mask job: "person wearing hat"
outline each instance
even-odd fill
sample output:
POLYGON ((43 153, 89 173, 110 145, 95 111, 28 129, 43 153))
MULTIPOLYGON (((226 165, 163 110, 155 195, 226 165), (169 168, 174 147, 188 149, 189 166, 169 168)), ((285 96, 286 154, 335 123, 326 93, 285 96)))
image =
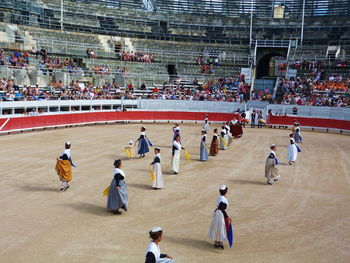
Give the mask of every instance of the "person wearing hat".
POLYGON ((138 150, 139 158, 141 158, 145 157, 145 153, 148 153, 149 151, 148 142, 147 144, 146 137, 146 132, 145 134, 146 129, 145 127, 141 127, 141 133, 139 138, 137 139, 138 143, 138 150))
POLYGON ((126 185, 125 180, 125 174, 123 170, 121 170, 122 164, 121 160, 117 158, 114 162, 114 173, 113 171, 114 176, 111 182, 110 187, 108 192, 107 209, 107 210, 112 212, 116 214, 120 214, 119 209, 121 208, 127 211, 128 207, 128 194, 126 185))
POLYGON ((149 235, 151 239, 146 252, 145 263, 170 263, 174 262, 172 257, 166 254, 161 254, 159 244, 162 240, 162 236, 163 232, 161 228, 159 227, 154 227, 149 231, 149 235))
POLYGON ((218 154, 219 148, 219 135, 217 133, 218 131, 215 127, 212 140, 210 148, 210 155, 212 156, 216 156, 218 154))
POLYGON ((220 133, 220 141, 219 146, 220 144, 220 150, 226 150, 228 145, 228 141, 227 130, 226 131, 225 126, 222 126, 222 129, 220 133))
POLYGON ((65 150, 61 153, 59 157, 57 157, 56 165, 55 169, 60 179, 61 183, 60 190, 58 191, 63 191, 67 190, 70 186, 69 187, 69 183, 72 179, 72 166, 75 167, 74 163, 72 162, 71 155, 71 149, 70 151, 71 146, 71 142, 67 141, 65 144, 65 150))
POLYGON ((265 177, 267 178, 267 182, 265 182, 269 185, 272 185, 273 182, 277 182, 279 179, 279 172, 277 167, 278 161, 276 154, 276 145, 274 144, 273 143, 270 147, 271 150, 266 160, 265 165, 265 177))
POLYGON ((155 189, 160 189, 164 187, 163 183, 163 179, 161 167, 160 161, 161 162, 160 148, 156 147, 155 147, 154 151, 155 155, 153 162, 151 164, 154 175, 155 178, 153 179, 152 186, 155 189))
POLYGON ((302 138, 301 136, 299 123, 296 123, 296 126, 294 134, 294 138, 296 143, 300 143, 302 142, 302 138))
POLYGON ((208 117, 208 115, 205 115, 204 123, 203 128, 204 131, 208 132, 210 129, 208 117))
POLYGON ((290 144, 288 148, 288 151, 287 158, 290 165, 295 162, 297 158, 298 152, 297 143, 296 145, 294 138, 293 139, 293 134, 294 133, 290 134, 290 144))
POLYGON ((200 146, 200 161, 208 161, 208 157, 209 153, 208 151, 208 147, 206 143, 206 131, 204 130, 203 129, 201 133, 202 135, 200 146))
POLYGON ((181 150, 186 148, 183 148, 181 143, 180 141, 180 137, 178 134, 175 138, 175 139, 173 142, 172 151, 172 155, 171 170, 174 174, 178 174, 179 173, 180 155, 181 150))
POLYGON ((209 229, 208 235, 209 239, 213 240, 214 242, 214 247, 224 249, 224 247, 223 242, 227 240, 227 236, 226 223, 227 220, 227 223, 231 222, 231 217, 228 216, 226 210, 228 207, 228 202, 225 196, 226 196, 228 189, 227 185, 222 185, 219 190, 220 195, 219 196, 217 200, 216 208, 213 215, 211 225, 209 229))

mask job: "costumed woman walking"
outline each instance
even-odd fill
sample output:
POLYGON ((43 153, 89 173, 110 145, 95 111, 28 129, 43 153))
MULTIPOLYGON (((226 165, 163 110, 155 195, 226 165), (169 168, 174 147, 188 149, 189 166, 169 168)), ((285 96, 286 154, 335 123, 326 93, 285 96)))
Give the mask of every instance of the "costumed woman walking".
POLYGON ((155 177, 153 180, 152 187, 155 189, 160 189, 164 187, 163 183, 163 179, 161 167, 161 161, 160 148, 156 147, 155 147, 154 151, 155 155, 153 162, 151 163, 153 172, 155 177))
POLYGON ((146 139, 147 137, 145 132, 147 128, 141 127, 141 133, 139 138, 137 139, 138 143, 138 150, 139 158, 141 158, 145 157, 145 153, 148 153, 149 151, 148 143, 147 143, 146 139))
POLYGON ((154 227, 149 231, 149 235, 151 239, 146 252, 145 263, 170 263, 174 262, 172 257, 169 255, 160 253, 160 249, 159 244, 162 240, 163 235, 162 237, 163 232, 161 228, 159 227, 154 227))
POLYGON ((265 177, 267 178, 267 182, 265 182, 269 185, 272 185, 273 182, 277 182, 279 179, 279 172, 277 167, 278 161, 276 154, 276 145, 274 144, 272 144, 270 148, 271 150, 266 160, 265 167, 265 177))
POLYGON ((296 126, 294 134, 294 138, 296 143, 302 143, 302 138, 301 136, 299 123, 297 123, 296 126))
POLYGON ((67 190, 70 186, 69 187, 69 183, 72 179, 72 166, 75 167, 74 163, 72 161, 70 147, 71 149, 71 143, 72 142, 68 141, 65 144, 65 149, 56 160, 56 164, 55 169, 58 175, 61 182, 60 190, 58 191, 63 191, 67 190))
POLYGON ((216 156, 218 154, 219 148, 219 135, 217 133, 218 131, 215 127, 214 132, 210 148, 210 155, 212 156, 216 156))
POLYGON ((208 151, 208 147, 206 143, 206 131, 202 130, 201 135, 202 133, 202 136, 200 146, 200 161, 208 161, 208 156, 209 152, 208 151))
POLYGON ((208 234, 209 239, 213 240, 214 242, 214 247, 224 249, 224 247, 223 242, 227 240, 228 238, 227 230, 228 228, 227 226, 232 222, 231 217, 228 216, 226 210, 228 207, 228 202, 225 196, 227 193, 228 189, 226 185, 222 185, 219 190, 220 194, 216 205, 217 208, 215 209, 210 228, 208 234))
POLYGON ((120 208, 125 210, 126 212, 128 208, 128 194, 126 185, 125 180, 125 174, 123 170, 121 170, 122 166, 122 163, 120 159, 118 159, 114 161, 114 176, 109 188, 108 195, 107 206, 107 210, 112 212, 116 214, 120 214, 121 212, 119 210, 120 208))

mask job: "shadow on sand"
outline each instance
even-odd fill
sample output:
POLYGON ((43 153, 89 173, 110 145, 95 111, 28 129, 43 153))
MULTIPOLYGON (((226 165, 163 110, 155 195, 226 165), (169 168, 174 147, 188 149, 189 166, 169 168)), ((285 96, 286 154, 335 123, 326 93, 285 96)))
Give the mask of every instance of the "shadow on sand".
POLYGON ((132 188, 136 188, 146 190, 153 190, 152 186, 150 185, 141 184, 133 183, 129 183, 128 182, 127 187, 132 188))
POLYGON ((216 253, 220 252, 213 247, 213 244, 208 241, 197 239, 190 238, 178 237, 166 236, 164 239, 165 242, 169 242, 188 247, 191 247, 200 250, 206 250, 210 249, 212 252, 216 253))
POLYGON ((62 205, 68 207, 83 213, 99 216, 103 217, 110 216, 114 216, 116 215, 112 213, 108 211, 107 211, 106 207, 104 207, 97 205, 88 203, 80 202, 81 203, 76 203, 66 204, 62 205))
POLYGON ((24 186, 21 186, 21 189, 25 191, 36 192, 58 192, 58 188, 49 187, 43 186, 33 186, 28 185, 24 186))
POLYGON ((265 181, 253 181, 247 180, 235 179, 230 180, 237 184, 242 185, 246 185, 250 184, 255 185, 266 185, 265 181))

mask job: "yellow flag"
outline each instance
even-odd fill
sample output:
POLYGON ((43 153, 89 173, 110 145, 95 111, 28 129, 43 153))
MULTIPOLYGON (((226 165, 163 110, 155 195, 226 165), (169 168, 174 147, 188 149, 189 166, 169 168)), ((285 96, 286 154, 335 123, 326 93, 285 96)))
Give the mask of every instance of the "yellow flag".
POLYGON ((222 137, 221 136, 221 140, 225 148, 227 145, 225 139, 222 137))
POLYGON ((125 153, 127 154, 128 158, 131 158, 131 152, 129 147, 125 147, 125 153))
POLYGON ((185 151, 185 155, 188 161, 191 162, 190 155, 186 149, 185 151))
POLYGON ((155 177, 154 172, 152 168, 152 165, 150 165, 150 170, 151 180, 154 181, 155 179, 155 177))
POLYGON ((103 196, 108 196, 109 191, 110 187, 109 185, 104 191, 103 194, 103 196))

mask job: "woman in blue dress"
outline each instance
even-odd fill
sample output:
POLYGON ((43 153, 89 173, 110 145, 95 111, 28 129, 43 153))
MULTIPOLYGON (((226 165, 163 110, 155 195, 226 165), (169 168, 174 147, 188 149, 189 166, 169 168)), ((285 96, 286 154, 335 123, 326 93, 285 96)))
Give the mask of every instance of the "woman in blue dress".
POLYGON ((128 195, 127 188, 125 182, 125 174, 123 170, 121 170, 122 164, 120 159, 118 159, 114 161, 114 174, 113 172, 114 177, 112 180, 108 194, 107 206, 107 210, 112 212, 116 214, 120 214, 119 208, 124 209, 126 212, 128 208, 128 195))
POLYGON ((206 131, 202 130, 202 137, 200 145, 200 161, 208 161, 208 147, 206 143, 206 131))
POLYGON ((146 139, 147 137, 145 133, 146 129, 143 127, 141 127, 141 133, 139 138, 137 139, 138 143, 138 150, 139 158, 141 158, 145 157, 145 153, 148 153, 149 151, 148 143, 147 143, 146 139))

